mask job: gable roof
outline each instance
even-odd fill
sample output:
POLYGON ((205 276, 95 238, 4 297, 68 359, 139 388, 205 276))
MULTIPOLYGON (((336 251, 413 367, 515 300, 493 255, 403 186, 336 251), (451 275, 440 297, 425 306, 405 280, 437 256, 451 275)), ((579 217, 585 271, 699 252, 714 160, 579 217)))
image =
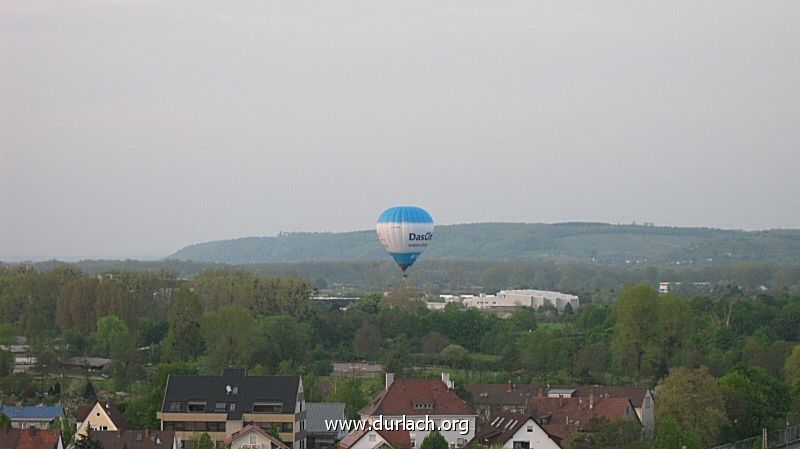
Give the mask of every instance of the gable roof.
POLYGON ((241 419, 243 413, 252 413, 254 403, 263 402, 280 404, 282 414, 293 414, 295 411, 300 383, 300 376, 247 376, 245 369, 226 368, 220 376, 169 375, 161 411, 165 413, 188 413, 188 402, 205 402, 205 410, 191 413, 226 413, 228 419, 235 420, 241 419), (225 403, 224 410, 217 409, 215 405, 225 403))
POLYGON ((329 431, 325 424, 325 420, 342 420, 346 419, 345 409, 346 403, 306 403, 307 416, 305 428, 307 432, 316 433, 337 433, 337 431, 329 431))
POLYGON ((4 413, 13 421, 50 421, 64 415, 64 408, 60 406, 0 406, 0 412, 4 413))
POLYGON ((61 438, 60 430, 56 429, 8 429, 0 429, 0 449, 56 449, 61 438))
POLYGON ((471 393, 473 401, 478 404, 488 404, 525 405, 531 397, 545 396, 552 390, 575 389, 575 396, 587 398, 592 394, 598 397, 630 398, 636 407, 641 407, 647 394, 650 389, 646 387, 614 386, 593 385, 589 386, 540 385, 492 384, 466 384, 465 388, 471 393))
POLYGON ((96 441, 101 443, 104 449, 172 449, 175 438, 175 431, 129 430, 121 430, 119 431, 95 431, 91 433, 91 440, 96 441))
POLYGON ((225 440, 225 444, 230 445, 237 440, 243 437, 252 432, 257 433, 270 440, 272 444, 280 448, 289 449, 287 445, 278 439, 271 435, 261 427, 253 424, 250 424, 228 436, 225 440))
POLYGON ((566 439, 572 432, 580 430, 587 430, 593 417, 607 418, 610 422, 622 419, 632 419, 640 423, 634 407, 629 398, 598 398, 594 400, 594 404, 590 407, 590 401, 580 397, 564 398, 536 397, 531 399, 531 414, 547 433, 566 439))
POLYGON ((389 387, 380 394, 377 399, 360 411, 360 415, 373 416, 377 415, 394 416, 407 415, 411 416, 422 415, 476 415, 475 411, 442 381, 438 379, 405 378, 394 380, 389 387), (433 408, 419 408, 421 404, 431 405, 433 408))
POLYGON ((79 423, 86 421, 89 415, 95 407, 99 405, 105 412, 118 429, 130 429, 131 427, 124 415, 115 404, 109 401, 102 402, 98 402, 91 406, 83 405, 78 407, 76 415, 76 421, 79 423))
MULTIPOLYGON (((394 449, 411 449, 411 441, 409 432, 401 430, 389 431, 381 430, 383 431, 374 431, 394 449)), ((348 449, 363 438, 367 434, 374 430, 363 429, 361 430, 352 432, 345 437, 339 444, 338 449, 348 449)))
POLYGON ((560 446, 561 438, 550 434, 536 422, 535 418, 531 415, 508 412, 499 412, 497 416, 483 426, 480 431, 476 433, 475 437, 468 443, 468 447, 472 447, 477 443, 481 443, 487 447, 496 445, 501 446, 508 442, 522 427, 529 423, 538 427, 542 428, 555 443, 560 446))

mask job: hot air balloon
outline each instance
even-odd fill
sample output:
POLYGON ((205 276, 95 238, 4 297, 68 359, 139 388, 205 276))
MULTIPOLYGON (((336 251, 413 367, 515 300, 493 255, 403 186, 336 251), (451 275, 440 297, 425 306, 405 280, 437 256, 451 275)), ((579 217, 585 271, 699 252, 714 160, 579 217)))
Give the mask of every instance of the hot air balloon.
POLYGON ((430 214, 422 208, 415 206, 396 206, 386 210, 379 216, 377 224, 377 234, 380 242, 402 270, 404 278, 406 269, 413 265, 421 253, 432 239, 434 228, 434 223, 430 214))

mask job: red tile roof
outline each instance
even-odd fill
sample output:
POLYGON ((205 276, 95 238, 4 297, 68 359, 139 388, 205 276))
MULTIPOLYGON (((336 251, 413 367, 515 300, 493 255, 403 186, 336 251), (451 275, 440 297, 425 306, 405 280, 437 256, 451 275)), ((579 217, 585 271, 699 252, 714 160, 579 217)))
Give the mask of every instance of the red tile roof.
POLYGON ((475 411, 462 400, 439 379, 429 379, 410 378, 395 380, 377 399, 358 413, 368 416, 374 416, 378 415, 393 416, 408 415, 406 416, 429 415, 476 415, 475 411), (419 407, 424 404, 430 404, 432 408, 419 407))
POLYGON ((590 407, 590 399, 577 397, 563 398, 533 397, 531 401, 531 413, 547 432, 565 440, 573 432, 579 430, 586 430, 592 418, 597 417, 615 421, 621 419, 631 419, 639 421, 632 403, 629 398, 595 398, 590 407))
POLYGON ((121 430, 119 431, 93 431, 91 434, 91 440, 100 442, 104 449, 171 449, 175 438, 175 431, 129 430, 121 430))
MULTIPOLYGON (((58 447, 58 443, 60 440, 60 430, 56 429, 27 429, 23 430, 18 430, 18 437, 14 449, 54 449, 58 447)), ((4 432, 0 429, 0 433, 4 432)))

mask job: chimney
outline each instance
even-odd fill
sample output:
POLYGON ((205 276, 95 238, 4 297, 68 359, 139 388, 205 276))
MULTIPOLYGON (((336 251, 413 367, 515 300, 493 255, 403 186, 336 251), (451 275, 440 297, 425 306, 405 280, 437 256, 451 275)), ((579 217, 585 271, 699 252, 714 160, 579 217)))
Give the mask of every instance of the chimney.
POLYGON ((393 383, 395 379, 395 374, 393 373, 388 373, 388 371, 385 375, 385 389, 388 390, 389 388, 393 383))
POLYGON ((149 428, 145 428, 144 431, 144 436, 146 440, 149 436, 149 428))
POLYGON ((116 433, 117 438, 121 438, 122 433, 122 429, 118 429, 116 433))
POLYGON ((449 373, 441 373, 441 377, 442 381, 447 387, 449 389, 453 389, 454 385, 450 378, 450 377, 449 373))
POLYGON ((559 395, 559 407, 563 408, 564 406, 564 400, 563 396, 559 395))
POLYGON ((507 392, 509 393, 513 391, 513 387, 514 387, 511 379, 509 379, 507 385, 507 392))
POLYGON ((594 391, 592 390, 589 397, 589 409, 593 409, 594 404, 595 400, 594 391))

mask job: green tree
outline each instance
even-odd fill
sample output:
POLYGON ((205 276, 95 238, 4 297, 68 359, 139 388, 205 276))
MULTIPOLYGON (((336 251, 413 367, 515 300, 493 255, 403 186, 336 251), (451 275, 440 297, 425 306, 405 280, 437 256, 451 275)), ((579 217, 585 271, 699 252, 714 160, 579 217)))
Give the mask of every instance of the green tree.
POLYGON ((0 412, 0 429, 7 429, 11 427, 11 420, 9 416, 4 413, 0 412))
POLYGON ((200 327, 200 322, 202 314, 202 307, 198 296, 184 287, 177 290, 174 296, 169 316, 169 329, 164 342, 164 349, 167 360, 180 361, 192 360, 202 353, 203 347, 203 338, 200 327))
POLYGON ((380 330, 373 324, 366 324, 359 329, 356 333, 353 340, 353 350, 359 357, 372 360, 380 351, 382 344, 380 330))
POLYGON ((73 445, 73 449, 104 449, 102 444, 98 441, 92 439, 92 432, 91 428, 87 425, 86 433, 79 436, 75 440, 73 445))
POLYGON ((734 423, 730 429, 731 436, 737 439, 743 439, 758 434, 762 427, 766 427, 770 419, 776 419, 782 417, 789 409, 791 405, 791 392, 787 386, 771 376, 763 368, 740 365, 720 379, 718 383, 724 397, 728 418, 734 423))
POLYGON ((15 360, 14 356, 12 352, 0 349, 0 377, 5 377, 12 373, 15 365, 15 360))
POLYGON ((784 373, 785 379, 788 385, 795 385, 800 379, 800 345, 795 345, 791 353, 784 363, 784 373))
POLYGON ((367 398, 362 390, 361 382, 357 379, 344 379, 337 381, 334 385, 334 389, 332 402, 341 402, 345 403, 349 418, 354 419, 358 417, 358 411, 367 404, 367 398))
POLYGON ((659 340, 657 306, 658 292, 648 285, 641 284, 629 286, 623 289, 614 308, 616 320, 612 345, 617 366, 627 373, 634 373, 637 384, 641 381, 642 373, 648 372, 659 356, 659 340))
POLYGON ((255 333, 255 326, 256 322, 249 311, 239 306, 226 306, 217 310, 204 314, 201 320, 201 329, 207 350, 208 366, 211 371, 219 371, 226 367, 233 366, 248 366, 254 349, 255 333))
POLYGON ((433 430, 425 437, 421 445, 421 449, 449 449, 449 445, 443 436, 437 430, 433 430))
POLYGON ((214 449, 214 444, 209 434, 205 432, 198 437, 196 448, 199 449, 214 449))
POLYGON ((98 320, 97 327, 97 333, 95 346, 95 350, 99 355, 111 357, 113 359, 126 359, 132 344, 130 332, 125 322, 115 315, 108 315, 98 320))
POLYGON ((654 449, 674 449, 678 448, 695 449, 701 449, 702 447, 698 437, 681 426, 672 418, 667 418, 659 419, 656 430, 656 436, 654 444, 654 449))
POLYGON ((656 415, 661 420, 671 419, 688 432, 699 437, 703 447, 709 447, 717 443, 724 426, 728 423, 723 397, 713 376, 709 374, 706 368, 695 369, 679 368, 673 368, 661 384, 656 405, 656 415))

